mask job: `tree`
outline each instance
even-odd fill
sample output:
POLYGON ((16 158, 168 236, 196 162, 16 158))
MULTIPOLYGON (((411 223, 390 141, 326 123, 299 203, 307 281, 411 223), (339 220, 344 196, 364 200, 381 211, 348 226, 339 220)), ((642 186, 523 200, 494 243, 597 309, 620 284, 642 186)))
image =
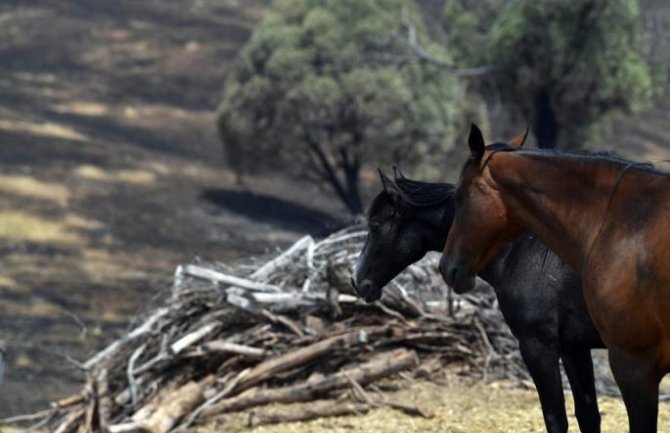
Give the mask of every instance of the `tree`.
POLYGON ((424 53, 447 63, 449 59, 444 49, 430 42, 411 0, 279 0, 254 33, 228 78, 219 112, 219 130, 229 160, 239 171, 262 170, 283 170, 315 182, 328 184, 351 212, 360 214, 362 207, 359 185, 360 171, 365 164, 399 162, 410 167, 422 163, 439 167, 452 143, 462 95, 456 76, 446 73, 436 64, 421 60, 409 46, 407 23, 411 23, 411 42, 419 41, 424 53))
POLYGON ((641 53, 641 30, 639 24, 637 0, 524 0, 514 1, 490 0, 450 0, 445 9, 446 29, 450 36, 450 47, 456 60, 465 64, 491 63, 496 69, 480 84, 489 91, 494 89, 503 103, 528 120, 540 147, 578 147, 588 134, 590 129, 615 109, 636 110, 643 108, 660 88, 661 80, 641 53))

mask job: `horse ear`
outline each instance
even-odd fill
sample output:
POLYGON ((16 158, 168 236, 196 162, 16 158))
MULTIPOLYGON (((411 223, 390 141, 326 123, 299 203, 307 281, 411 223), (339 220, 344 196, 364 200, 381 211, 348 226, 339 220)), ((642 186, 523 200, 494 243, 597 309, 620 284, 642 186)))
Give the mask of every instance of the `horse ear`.
POLYGON ((392 184, 392 180, 388 177, 382 172, 381 168, 378 168, 378 171, 382 185, 384 189, 384 190, 388 190, 389 186, 392 184))
POLYGON ((388 177, 378 168, 378 170, 384 191, 388 194, 394 203, 398 203, 400 201, 401 197, 400 193, 399 193, 398 189, 393 180, 388 177))
POLYGON ((520 148, 523 146, 527 138, 529 131, 529 127, 527 126, 524 132, 523 132, 519 134, 507 141, 507 144, 513 147, 520 148))
POLYGON ((470 133, 468 138, 468 142, 472 157, 476 160, 480 160, 484 153, 485 147, 483 136, 479 128, 472 122, 470 133))
POLYGON ((394 165, 393 168, 394 173, 394 177, 396 181, 403 180, 405 179, 405 177, 399 168, 394 165))

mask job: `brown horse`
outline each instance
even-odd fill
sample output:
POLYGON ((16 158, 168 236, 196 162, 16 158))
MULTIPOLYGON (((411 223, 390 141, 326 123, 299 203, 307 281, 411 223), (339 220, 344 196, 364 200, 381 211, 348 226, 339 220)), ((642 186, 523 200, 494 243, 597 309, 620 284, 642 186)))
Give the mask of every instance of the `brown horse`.
POLYGON ((527 230, 535 235, 582 276, 584 293, 589 312, 609 351, 610 366, 621 391, 628 412, 630 433, 656 432, 659 382, 670 369, 670 177, 651 168, 614 157, 596 154, 521 149, 517 146, 501 143, 485 146, 481 133, 473 124, 469 139, 471 157, 464 166, 456 193, 456 213, 439 268, 446 282, 460 293, 473 287, 473 275, 482 269, 503 245, 527 230))

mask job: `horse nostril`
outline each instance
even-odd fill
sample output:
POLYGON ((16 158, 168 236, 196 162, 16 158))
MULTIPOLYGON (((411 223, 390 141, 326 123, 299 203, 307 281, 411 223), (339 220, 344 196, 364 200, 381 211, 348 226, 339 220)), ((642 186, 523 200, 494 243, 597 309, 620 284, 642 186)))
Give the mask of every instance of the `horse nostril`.
POLYGON ((443 258, 439 264, 439 270, 444 280, 447 284, 451 286, 455 283, 458 271, 458 267, 454 265, 447 260, 443 258))
POLYGON ((366 279, 358 283, 355 289, 356 293, 360 298, 367 299, 372 289, 372 282, 366 279))

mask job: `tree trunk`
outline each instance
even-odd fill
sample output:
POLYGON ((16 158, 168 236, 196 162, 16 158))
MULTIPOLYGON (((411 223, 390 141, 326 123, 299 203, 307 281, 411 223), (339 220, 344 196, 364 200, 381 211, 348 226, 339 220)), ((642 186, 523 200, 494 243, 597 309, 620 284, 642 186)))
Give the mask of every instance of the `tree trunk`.
POLYGON ((338 197, 352 215, 359 215, 363 213, 363 206, 358 186, 359 178, 359 169, 356 169, 353 174, 345 174, 347 179, 346 185, 342 185, 339 180, 325 179, 327 181, 336 193, 338 197))
POLYGON ((364 213, 364 211, 360 194, 358 190, 358 176, 356 176, 356 186, 355 190, 350 192, 352 200, 352 205, 350 208, 351 212, 355 215, 360 215, 364 213))
MULTIPOLYGON (((328 156, 317 139, 312 136, 306 128, 304 135, 305 142, 308 146, 308 150, 314 156, 316 165, 314 170, 322 180, 331 186, 338 197, 347 208, 354 215, 358 215, 363 213, 363 208, 359 188, 360 159, 358 156, 350 157, 347 148, 343 147, 339 149, 339 156, 340 160, 333 164, 333 159, 328 156), (337 171, 342 171, 344 176, 343 181, 337 171)), ((360 141, 354 141, 357 145, 360 141)))
POLYGON ((348 199, 348 207, 352 214, 357 215, 364 213, 359 188, 359 177, 361 164, 359 152, 363 137, 354 124, 352 128, 354 132, 349 146, 340 148, 339 151, 341 160, 339 164, 344 173, 344 177, 348 199))
POLYGON ((362 202, 358 188, 358 171, 356 174, 356 182, 355 187, 347 189, 347 193, 348 197, 346 205, 349 211, 354 215, 359 215, 363 213, 363 207, 362 202))
POLYGON ((362 202, 360 194, 359 185, 360 163, 357 157, 350 161, 348 158, 343 160, 343 168, 345 176, 347 193, 349 197, 348 202, 348 208, 354 215, 363 214, 363 209, 362 202))
POLYGON ((535 119, 533 127, 533 132, 537 140, 539 148, 552 149, 556 148, 558 139, 559 128, 554 110, 552 106, 549 94, 546 89, 541 89, 536 94, 534 103, 535 111, 535 119))
POLYGON ((329 176, 325 180, 329 183, 340 199, 350 212, 354 215, 358 215, 363 213, 363 207, 359 189, 359 174, 360 168, 358 165, 349 167, 343 164, 342 168, 344 172, 345 182, 341 182, 335 170, 333 172, 333 176, 329 176))

